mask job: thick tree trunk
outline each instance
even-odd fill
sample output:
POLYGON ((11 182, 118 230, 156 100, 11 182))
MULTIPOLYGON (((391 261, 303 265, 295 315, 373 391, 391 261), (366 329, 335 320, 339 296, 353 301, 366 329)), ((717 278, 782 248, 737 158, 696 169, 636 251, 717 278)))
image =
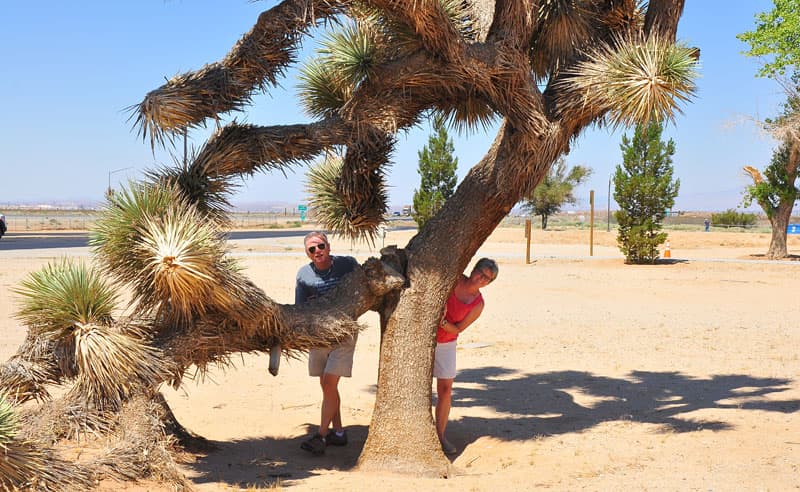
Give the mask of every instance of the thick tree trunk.
POLYGON ((771 235, 771 242, 766 256, 771 259, 781 259, 788 256, 787 245, 787 229, 793 207, 793 201, 780 203, 770 220, 772 230, 771 235))
MULTIPOLYGON (((441 449, 435 430, 431 408, 432 368, 436 329, 445 301, 458 277, 468 265, 478 249, 522 196, 522 183, 540 182, 554 158, 548 155, 537 156, 536 162, 527 164, 529 176, 521 176, 512 187, 503 187, 500 177, 511 166, 518 170, 520 156, 514 154, 514 149, 519 148, 519 135, 504 125, 491 151, 467 176, 439 214, 432 218, 406 248, 407 262, 405 273, 408 280, 407 288, 401 292, 395 310, 388 309, 382 342, 376 401, 368 438, 359 461, 359 468, 363 470, 386 470, 430 476, 448 476, 450 464, 441 449)), ((549 148, 564 149, 568 139, 564 137, 561 146, 555 145, 549 148)))
POLYGON ((685 0, 650 0, 645 18, 645 32, 649 35, 656 35, 671 42, 675 42, 678 22, 683 11, 685 0))

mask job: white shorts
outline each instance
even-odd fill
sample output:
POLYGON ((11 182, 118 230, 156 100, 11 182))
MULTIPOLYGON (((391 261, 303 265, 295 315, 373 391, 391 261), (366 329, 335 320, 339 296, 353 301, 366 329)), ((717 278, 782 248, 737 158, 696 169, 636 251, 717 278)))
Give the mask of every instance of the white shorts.
POLYGON ((346 340, 341 344, 336 347, 312 349, 309 352, 308 363, 309 375, 315 377, 321 376, 326 373, 343 377, 351 377, 355 347, 357 339, 357 333, 355 336, 346 340))
POLYGON ((445 343, 437 343, 435 351, 434 359, 433 376, 437 378, 446 379, 454 379, 456 375, 456 350, 457 340, 445 343))

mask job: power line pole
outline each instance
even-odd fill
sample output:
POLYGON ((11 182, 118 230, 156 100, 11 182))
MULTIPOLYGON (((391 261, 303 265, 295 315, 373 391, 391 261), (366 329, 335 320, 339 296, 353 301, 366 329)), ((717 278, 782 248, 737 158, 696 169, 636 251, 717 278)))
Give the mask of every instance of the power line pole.
POLYGON ((608 186, 607 207, 607 232, 610 232, 610 206, 611 186, 611 179, 612 179, 611 175, 609 175, 608 186))

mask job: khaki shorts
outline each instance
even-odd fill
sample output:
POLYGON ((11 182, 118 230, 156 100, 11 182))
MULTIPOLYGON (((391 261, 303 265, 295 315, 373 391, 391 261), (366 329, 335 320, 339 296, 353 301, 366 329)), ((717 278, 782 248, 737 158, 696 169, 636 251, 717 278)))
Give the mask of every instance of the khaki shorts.
POLYGON ((456 350, 457 340, 445 343, 437 343, 435 351, 434 359, 433 376, 437 378, 446 379, 454 379, 456 375, 456 350))
POLYGON ((315 377, 321 376, 326 373, 343 377, 351 377, 355 347, 357 339, 357 333, 355 336, 346 340, 341 344, 335 347, 328 348, 310 349, 308 360, 309 375, 315 377))

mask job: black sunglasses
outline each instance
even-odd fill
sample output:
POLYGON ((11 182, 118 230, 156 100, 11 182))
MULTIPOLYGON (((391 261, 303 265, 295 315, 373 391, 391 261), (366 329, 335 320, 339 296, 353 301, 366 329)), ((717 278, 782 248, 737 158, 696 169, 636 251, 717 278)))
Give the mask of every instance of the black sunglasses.
POLYGON ((308 247, 308 252, 312 254, 316 252, 317 247, 319 250, 324 250, 326 249, 326 245, 325 243, 321 243, 316 245, 308 247))

